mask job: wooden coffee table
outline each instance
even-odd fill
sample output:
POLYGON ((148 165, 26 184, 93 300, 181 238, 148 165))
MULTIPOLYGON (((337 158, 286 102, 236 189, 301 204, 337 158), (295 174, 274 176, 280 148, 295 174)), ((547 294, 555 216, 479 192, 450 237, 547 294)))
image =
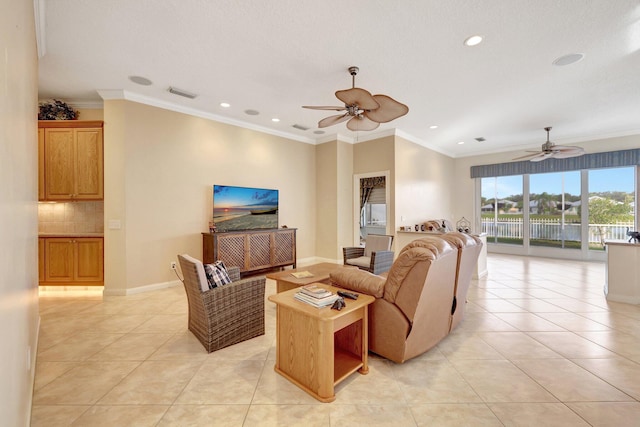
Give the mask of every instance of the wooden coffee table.
POLYGON ((338 264, 328 263, 320 263, 302 268, 281 271, 267 274, 266 277, 276 281, 277 291, 278 293, 313 283, 324 283, 329 284, 329 274, 340 269, 347 268, 358 268, 351 266, 346 266, 338 264), (302 278, 297 278, 292 275, 292 273, 301 272, 306 272, 312 273, 312 277, 302 278))
MULTIPOLYGON (((364 374, 368 374, 368 305, 374 302, 375 298, 361 293, 357 300, 345 299, 346 306, 340 312, 329 307, 318 308, 295 299, 296 288, 268 296, 268 300, 277 304, 276 317, 276 358, 275 371, 282 375, 315 398, 323 402, 335 401, 335 386, 356 371, 364 374)), ((317 285, 336 293, 339 289, 325 284, 317 285)))

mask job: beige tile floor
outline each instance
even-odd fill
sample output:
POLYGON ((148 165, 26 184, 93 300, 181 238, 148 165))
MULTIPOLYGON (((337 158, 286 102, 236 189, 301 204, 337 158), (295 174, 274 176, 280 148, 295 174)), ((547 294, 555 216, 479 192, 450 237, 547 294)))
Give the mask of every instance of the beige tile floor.
MULTIPOLYGON (((488 259, 489 277, 471 283, 465 321, 448 337, 425 355, 399 365, 371 355, 369 375, 354 375, 337 387, 337 399, 331 404, 321 404, 274 372, 275 306, 266 301, 266 335, 208 355, 186 328, 187 314, 186 298, 182 286, 124 297, 103 297, 99 291, 40 291, 41 323, 32 416, 32 426, 374 426, 640 426, 640 306, 606 302, 603 293, 605 264, 567 261, 491 254, 488 259)), ((275 292, 275 283, 267 280, 267 295, 275 292)))

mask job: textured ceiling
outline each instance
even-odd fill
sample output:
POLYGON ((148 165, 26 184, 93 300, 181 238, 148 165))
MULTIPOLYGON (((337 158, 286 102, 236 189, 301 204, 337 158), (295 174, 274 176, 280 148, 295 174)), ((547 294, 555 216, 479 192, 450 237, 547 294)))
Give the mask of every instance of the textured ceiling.
POLYGON ((636 0, 353 0, 349 1, 253 0, 44 0, 44 34, 46 54, 40 58, 39 98, 59 98, 73 104, 102 101, 101 96, 119 94, 130 99, 244 125, 309 142, 322 141, 337 134, 356 141, 396 129, 401 136, 454 157, 501 151, 537 148, 547 139, 543 127, 552 125, 551 140, 557 143, 570 144, 601 137, 640 134, 640 3, 636 0), (355 84, 374 93, 384 93, 410 106, 409 114, 370 132, 351 133, 344 123, 325 129, 325 135, 315 135, 318 121, 332 112, 301 109, 301 105, 340 105, 333 92, 352 87, 347 68, 353 64, 361 68, 355 84), (551 64, 556 58, 571 53, 584 53, 584 60, 561 68, 551 64), (169 85, 198 95, 193 101, 167 92, 169 85), (464 47, 463 40, 474 33, 485 37, 477 47, 464 47), (133 75, 146 77, 154 83, 148 87, 134 84, 127 78, 133 75), (248 108, 261 112, 254 117, 244 113, 248 108), (305 131, 292 128, 294 124, 310 127, 305 131), (219 104, 227 101, 232 107, 224 109, 219 104), (473 140, 484 136, 484 143, 473 140))

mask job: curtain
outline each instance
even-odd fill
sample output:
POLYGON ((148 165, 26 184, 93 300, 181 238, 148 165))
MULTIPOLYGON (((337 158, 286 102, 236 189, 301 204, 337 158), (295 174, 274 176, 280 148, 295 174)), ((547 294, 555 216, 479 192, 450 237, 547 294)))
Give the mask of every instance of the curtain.
POLYGON ((608 168, 640 165, 640 149, 631 149, 616 151, 587 154, 577 157, 562 159, 557 159, 551 158, 539 162, 521 161, 487 165, 472 166, 470 169, 471 178, 503 176, 567 171, 587 169, 608 168))

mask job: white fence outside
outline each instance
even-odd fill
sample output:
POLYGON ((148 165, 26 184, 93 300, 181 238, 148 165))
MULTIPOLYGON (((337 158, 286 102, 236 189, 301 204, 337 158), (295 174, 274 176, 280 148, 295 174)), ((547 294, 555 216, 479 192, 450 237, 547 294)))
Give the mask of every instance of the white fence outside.
MULTIPOLYGON (((529 220, 530 235, 530 239, 552 240, 581 241, 581 223, 565 223, 563 227, 559 219, 554 219, 544 218, 544 219, 529 220)), ((515 239, 523 239, 524 235, 524 224, 522 218, 499 218, 497 222, 489 218, 482 218, 482 232, 487 233, 487 237, 493 237, 515 239)), ((604 234, 603 238, 618 240, 628 239, 626 233, 628 229, 632 230, 634 226, 632 221, 627 221, 611 224, 589 224, 589 243, 601 243, 601 229, 604 234)))

